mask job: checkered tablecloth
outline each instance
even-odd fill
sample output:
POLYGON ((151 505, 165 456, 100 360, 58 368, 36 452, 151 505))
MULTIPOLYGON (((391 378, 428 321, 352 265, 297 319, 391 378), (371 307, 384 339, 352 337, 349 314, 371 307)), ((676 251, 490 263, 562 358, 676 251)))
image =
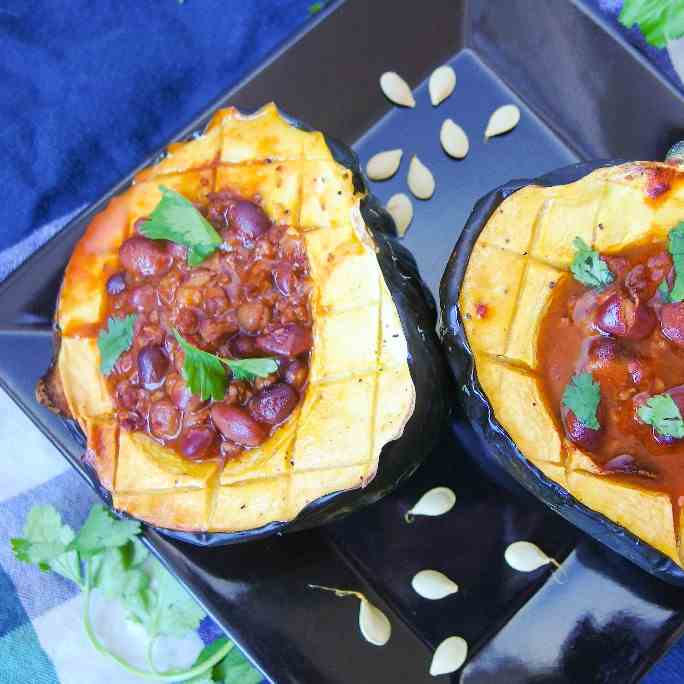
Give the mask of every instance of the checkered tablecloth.
MULTIPOLYGON (((310 0, 139 0, 131 4, 113 0, 41 0, 0 0, 0 185, 4 191, 0 209, 0 278, 5 276, 83 207, 100 195, 259 62, 280 43, 308 20, 310 0)), ((20 534, 28 511, 35 504, 53 504, 72 527, 79 527, 95 497, 65 461, 11 401, 0 390, 0 684, 126 684, 138 681, 88 646, 81 625, 82 598, 75 586, 58 576, 15 561, 7 540, 20 534)), ((116 606, 97 600, 93 612, 95 626, 105 642, 133 663, 143 667, 146 638, 139 628, 124 621, 116 606)), ((156 651, 159 667, 190 664, 203 645, 220 633, 208 619, 197 633, 185 639, 162 639, 156 651)), ((648 675, 647 684, 684 682, 684 645, 680 644, 648 675)), ((636 30, 624 34, 681 88, 666 54, 646 46, 636 30)), ((622 0, 585 0, 614 22, 622 0)))

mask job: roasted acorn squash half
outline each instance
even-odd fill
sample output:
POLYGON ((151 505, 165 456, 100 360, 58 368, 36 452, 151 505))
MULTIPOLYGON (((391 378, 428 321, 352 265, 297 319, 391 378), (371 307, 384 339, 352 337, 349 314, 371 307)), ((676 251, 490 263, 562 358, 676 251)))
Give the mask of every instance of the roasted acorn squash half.
MULTIPOLYGON (((659 455, 676 465, 675 452, 656 444, 656 430, 641 423, 638 407, 649 397, 675 384, 675 375, 643 380, 642 367, 658 366, 649 355, 669 344, 655 279, 649 286, 648 277, 668 249, 668 234, 684 220, 684 175, 674 161, 666 162, 605 162, 576 164, 533 180, 512 181, 484 197, 475 207, 454 250, 441 283, 441 334, 458 387, 459 404, 484 443, 483 453, 565 518, 646 570, 670 582, 684 585, 684 555, 682 502, 672 483, 674 470, 659 469, 659 455), (636 433, 641 441, 635 451, 650 454, 648 470, 629 452, 606 463, 596 443, 584 442, 568 426, 568 397, 551 402, 545 356, 550 344, 555 360, 572 353, 574 329, 590 310, 591 343, 618 350, 619 361, 631 369, 634 388, 619 395, 631 412, 626 434, 636 433), (631 269, 640 258, 639 273, 651 289, 642 297, 641 306, 649 305, 647 331, 615 327, 598 317, 611 293, 620 291, 633 308, 639 302, 634 275, 626 280, 621 268, 631 269), (579 246, 579 237, 607 274, 607 284, 593 288, 578 285, 571 269, 579 246), (568 305, 566 316, 550 338, 548 324, 561 305, 568 305), (572 290, 574 299, 559 300, 572 290), (635 393, 649 386, 644 398, 635 393)), ((619 413, 605 397, 614 389, 599 383, 596 366, 586 366, 594 357, 584 355, 575 368, 592 371, 600 401, 593 409, 602 429, 619 413)), ((671 262, 655 276, 672 286, 673 274, 671 262)), ((614 326, 622 314, 612 311, 614 326)), ((677 343, 668 353, 677 358, 677 343)), ((615 357, 603 356, 600 361, 609 363, 615 357)), ((611 435, 614 444, 624 437, 611 435)))
MULTIPOLYGON (((165 156, 136 176, 130 187, 93 215, 67 266, 56 309, 56 358, 37 391, 39 399, 77 424, 88 442, 84 458, 93 485, 119 510, 185 540, 204 545, 221 544, 322 524, 380 498, 413 472, 427 454, 445 415, 445 398, 441 389, 442 357, 434 330, 436 313, 410 255, 391 239, 392 221, 365 192, 356 159, 350 150, 281 115, 272 103, 247 116, 233 108, 217 111, 202 134, 170 146, 165 156), (131 282, 122 245, 133 239, 167 192, 176 192, 200 209, 222 197, 226 234, 239 229, 241 218, 230 213, 238 201, 257 205, 280 241, 287 240, 306 255, 298 263, 309 285, 308 308, 311 342, 293 351, 267 344, 243 356, 270 356, 279 366, 268 381, 295 382, 296 407, 289 406, 286 420, 274 420, 256 442, 234 440, 224 452, 215 444, 199 458, 187 458, 177 444, 158 439, 151 405, 168 414, 183 431, 189 403, 172 406, 164 392, 169 373, 188 379, 166 338, 181 329, 200 346, 208 339, 202 327, 209 297, 218 297, 222 310, 254 283, 235 264, 263 261, 252 252, 263 247, 266 260, 279 248, 276 238, 264 245, 245 235, 194 269, 184 263, 170 296, 157 277, 150 315, 144 294, 132 301, 153 332, 146 331, 138 316, 129 355, 129 386, 149 390, 130 413, 123 410, 119 387, 103 374, 98 340, 112 311, 114 294, 131 282), (155 327, 163 332, 161 374, 155 377, 155 358, 143 369, 137 335, 155 335, 155 327), (232 252, 231 281, 216 295, 210 269, 220 272, 222 254, 232 252), (306 359, 309 378, 285 381, 289 353, 306 359), (176 301, 182 296, 200 317, 180 313, 176 301), (189 279, 201 286, 189 295, 178 288, 189 279), (133 412, 139 422, 121 418, 133 412)), ((286 263, 285 285, 266 264, 256 286, 286 328, 304 312, 276 310, 291 284, 294 265, 286 263)), ((159 242, 159 249, 143 256, 136 278, 161 260, 163 273, 186 254, 159 242)), ((239 317, 226 327, 228 339, 220 354, 241 357, 229 340, 238 334, 255 344, 249 316, 246 322, 239 317)), ((196 406, 201 428, 208 426, 223 437, 213 401, 196 406)), ((237 407, 245 413, 253 409, 238 392, 237 407)), ((246 388, 247 396, 259 394, 259 384, 246 388)), ((274 410, 268 398, 264 410, 274 410)))

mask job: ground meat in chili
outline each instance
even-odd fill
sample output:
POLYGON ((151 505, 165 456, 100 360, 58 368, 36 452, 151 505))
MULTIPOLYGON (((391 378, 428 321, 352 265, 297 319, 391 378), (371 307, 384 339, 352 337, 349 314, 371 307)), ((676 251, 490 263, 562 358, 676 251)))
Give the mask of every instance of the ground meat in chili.
MULTIPOLYGON (((304 241, 287 226, 273 224, 258 203, 238 198, 228 192, 210 194, 207 206, 198 208, 224 238, 220 249, 195 268, 187 266, 185 247, 135 234, 123 243, 119 251, 120 267, 107 281, 108 305, 104 319, 136 313, 133 346, 119 358, 107 381, 115 402, 119 423, 123 429, 143 432, 189 459, 231 458, 262 443, 291 414, 300 401, 306 386, 312 340, 309 296, 311 285, 304 241), (226 358, 276 357, 279 371, 249 382, 230 378, 224 401, 204 401, 191 393, 182 376, 183 354, 172 332, 175 327, 191 345, 226 358)), ((138 230, 144 221, 144 217, 135 224, 138 230)))

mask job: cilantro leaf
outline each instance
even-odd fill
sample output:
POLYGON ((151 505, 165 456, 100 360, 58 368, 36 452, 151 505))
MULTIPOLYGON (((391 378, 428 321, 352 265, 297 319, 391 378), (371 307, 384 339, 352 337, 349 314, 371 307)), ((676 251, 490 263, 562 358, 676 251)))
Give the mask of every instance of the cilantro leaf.
POLYGON ((11 545, 16 558, 23 562, 35 564, 43 571, 53 570, 64 577, 80 585, 82 584, 79 558, 77 553, 73 551, 66 552, 67 547, 74 537, 74 531, 68 526, 62 524, 61 516, 51 505, 33 506, 29 514, 23 531, 24 537, 11 539, 11 545))
POLYGON ((313 16, 314 15, 319 13, 323 8, 323 2, 315 2, 310 5, 309 5, 308 9, 309 15, 313 16))
POLYGON ((83 526, 67 548, 69 550, 78 550, 85 558, 100 553, 106 549, 119 547, 124 545, 140 532, 140 522, 132 520, 120 520, 116 518, 102 505, 94 505, 91 510, 83 526))
POLYGON ((591 429, 596 430, 600 429, 597 412, 601 397, 599 384, 593 380, 591 373, 586 372, 575 375, 565 388, 562 399, 562 404, 571 411, 582 424, 591 429))
POLYGON ((679 0, 625 0, 619 18, 620 23, 627 28, 631 28, 635 23, 639 26, 647 42, 659 48, 665 47, 668 41, 684 36, 684 4, 679 0))
POLYGON ((658 434, 668 437, 680 438, 684 438, 684 421, 677 405, 669 394, 665 393, 659 395, 655 395, 649 398, 644 405, 640 406, 637 412, 638 417, 645 423, 652 426, 658 434))
POLYGON ((183 377, 192 393, 204 400, 211 398, 217 401, 223 400, 228 382, 224 364, 230 368, 236 380, 250 380, 256 377, 264 377, 278 370, 278 363, 271 358, 226 359, 197 348, 186 341, 175 329, 174 334, 185 354, 182 372, 183 377))
POLYGON ((671 291, 669 289, 667 281, 663 280, 658 287, 658 291, 663 300, 667 303, 680 302, 684 300, 684 222, 681 222, 669 231, 668 238, 668 251, 670 252, 673 262, 675 274, 675 280, 671 291))
POLYGON ((614 276, 599 253, 589 247, 580 237, 576 237, 573 242, 576 253, 571 266, 571 270, 576 280, 589 287, 599 289, 608 285, 614 280, 614 276))
POLYGON ((224 684, 259 684, 263 679, 262 675, 258 672, 238 649, 233 648, 223 660, 222 660, 214 667, 213 674, 214 681, 224 684))
POLYGON ((135 322, 137 317, 135 313, 121 318, 109 317, 107 324, 107 328, 100 331, 98 335, 97 342, 101 358, 100 363, 101 372, 105 375, 110 374, 114 367, 120 355, 131 347, 133 339, 133 334, 135 322))
POLYGON ((148 238, 168 240, 188 248, 187 261, 190 266, 197 266, 215 251, 222 242, 221 236, 196 208, 190 201, 177 192, 164 186, 159 186, 162 197, 148 219, 140 228, 140 233, 148 238))

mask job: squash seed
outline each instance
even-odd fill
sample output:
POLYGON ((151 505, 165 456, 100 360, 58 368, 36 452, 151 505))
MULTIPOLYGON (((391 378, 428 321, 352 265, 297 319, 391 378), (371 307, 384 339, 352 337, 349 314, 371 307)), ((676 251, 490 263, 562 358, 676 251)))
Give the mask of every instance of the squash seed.
POLYGON ((433 656, 429 671, 430 675, 437 676, 454 672, 460 668, 464 663, 467 657, 468 651, 468 644, 461 636, 451 636, 440 643, 433 656))
POLYGON ((309 588, 322 590, 334 593, 337 597, 353 596, 359 599, 360 603, 359 618, 359 628, 364 638, 370 643, 377 646, 384 646, 389 640, 391 636, 391 624, 386 615, 366 598, 364 594, 350 590, 344 590, 313 584, 308 584, 309 588))
POLYGON ((432 105, 437 106, 452 94, 456 84, 456 75, 452 67, 448 65, 443 65, 434 70, 431 75, 429 81, 429 92, 432 105))
POLYGON ((376 181, 380 181, 388 179, 396 173, 399 167, 403 153, 402 149, 394 149, 381 152, 374 155, 368 162, 366 168, 366 172, 369 179, 376 181))
POLYGON ((411 583, 413 588, 417 594, 424 598, 432 600, 438 600, 458 592, 458 585, 441 572, 427 569, 419 572, 414 576, 411 583))
POLYGON ((429 199, 433 195, 435 188, 435 183, 433 175, 427 167, 414 155, 411 160, 407 180, 409 189, 417 198, 425 200, 429 199))
POLYGON ((520 111, 518 107, 512 104, 508 104, 500 107, 494 111, 490 117, 485 133, 485 139, 503 134, 511 130, 519 123, 520 117, 520 111))
POLYGON ((406 522, 412 522, 414 516, 418 515, 431 516, 439 516, 445 514, 451 510, 455 504, 456 500, 456 496, 452 490, 446 487, 437 487, 426 492, 410 510, 405 515, 406 522))
POLYGON ((393 219, 397 230, 397 234, 400 238, 404 236, 413 218, 413 206, 409 197, 403 193, 397 193, 390 198, 386 205, 386 209, 393 219))
POLYGON ((530 542, 524 541, 519 541, 511 544, 506 548, 504 556, 507 563, 515 570, 522 572, 530 572, 550 563, 557 567, 561 567, 555 559, 551 558, 546 554, 536 545, 530 542))
POLYGON ((383 92, 388 99, 395 104, 411 108, 415 107, 415 100, 410 87, 396 72, 384 72, 380 78, 380 86, 383 92))
POLYGON ((463 128, 457 124, 452 119, 448 118, 443 122, 440 132, 440 141, 442 146, 446 153, 452 157, 459 159, 463 159, 468 154, 469 148, 469 140, 463 128))

